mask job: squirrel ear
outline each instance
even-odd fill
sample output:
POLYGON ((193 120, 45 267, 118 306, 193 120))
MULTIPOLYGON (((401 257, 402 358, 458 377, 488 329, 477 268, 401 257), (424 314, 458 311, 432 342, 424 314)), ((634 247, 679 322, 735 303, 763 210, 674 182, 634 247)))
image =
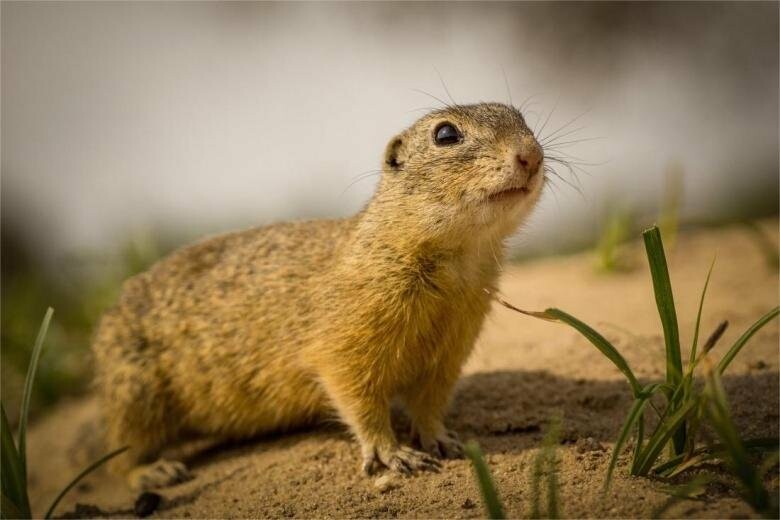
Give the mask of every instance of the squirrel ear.
POLYGON ((384 161, 389 168, 394 170, 398 170, 402 168, 405 161, 405 155, 403 147, 404 143, 402 135, 398 135, 391 140, 386 147, 384 161))

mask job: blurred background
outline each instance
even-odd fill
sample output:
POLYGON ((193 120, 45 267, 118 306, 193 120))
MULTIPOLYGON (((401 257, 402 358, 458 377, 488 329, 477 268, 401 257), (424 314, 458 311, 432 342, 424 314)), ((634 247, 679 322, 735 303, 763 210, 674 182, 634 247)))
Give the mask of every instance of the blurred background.
POLYGON ((93 321, 115 297, 120 280, 144 268, 167 251, 203 235, 282 220, 342 216, 357 212, 372 194, 383 148, 389 139, 429 109, 447 102, 507 101, 523 107, 529 125, 543 136, 559 136, 556 147, 571 159, 572 171, 559 168, 562 178, 546 192, 535 215, 511 244, 514 257, 530 257, 592 247, 599 249, 603 269, 616 268, 611 249, 640 226, 659 219, 667 228, 741 221, 778 213, 778 3, 769 3, 349 3, 90 3, 2 2, 2 385, 4 402, 17 396, 38 325, 47 305, 57 309, 36 388, 37 407, 83 390, 89 381, 88 344, 93 321))

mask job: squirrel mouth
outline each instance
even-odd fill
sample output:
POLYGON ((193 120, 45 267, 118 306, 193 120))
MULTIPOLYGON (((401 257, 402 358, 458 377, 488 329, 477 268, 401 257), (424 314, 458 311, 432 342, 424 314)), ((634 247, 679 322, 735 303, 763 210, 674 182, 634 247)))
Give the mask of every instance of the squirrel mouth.
POLYGON ((529 189, 526 187, 515 187, 499 191, 488 196, 488 200, 492 202, 503 201, 509 200, 518 197, 525 195, 529 193, 529 189))

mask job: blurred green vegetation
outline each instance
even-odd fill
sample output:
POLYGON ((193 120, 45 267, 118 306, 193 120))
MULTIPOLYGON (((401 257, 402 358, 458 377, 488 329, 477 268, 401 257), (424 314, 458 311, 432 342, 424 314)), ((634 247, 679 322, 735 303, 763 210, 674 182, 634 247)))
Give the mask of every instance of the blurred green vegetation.
POLYGON ((744 221, 743 225, 748 232, 751 238, 764 257, 767 268, 777 272, 780 268, 780 257, 777 240, 772 238, 769 233, 764 230, 756 221, 744 221))
MULTIPOLYGON (((126 243, 117 254, 109 259, 87 256, 75 259, 75 265, 63 264, 61 270, 55 274, 40 265, 21 236, 13 230, 2 227, 2 285, 0 289, 0 340, 2 347, 0 369, 0 391, 9 410, 18 410, 21 398, 18 391, 22 386, 40 318, 49 306, 57 309, 57 316, 51 325, 47 339, 48 351, 58 354, 42 356, 31 402, 32 413, 65 397, 85 392, 91 380, 91 368, 88 354, 93 327, 102 312, 114 303, 123 280, 144 270, 162 255, 164 249, 151 233, 139 233, 126 243)), ((14 424, 18 418, 15 414, 8 418, 14 424)))
POLYGON ((606 211, 601 228, 601 233, 596 245, 596 265, 599 270, 605 272, 629 271, 632 266, 631 261, 621 246, 630 240, 636 226, 635 217, 631 212, 620 208, 611 208, 606 211))
POLYGON ((673 162, 665 169, 662 197, 658 205, 657 214, 643 214, 619 201, 618 197, 611 195, 606 198, 606 204, 595 249, 597 270, 606 273, 614 273, 632 270, 636 266, 624 246, 637 232, 657 223, 667 247, 667 251, 673 250, 680 225, 680 209, 683 202, 683 184, 685 172, 679 163, 673 162))
POLYGON ((685 174, 683 167, 679 163, 675 162, 669 165, 666 170, 662 201, 661 199, 657 224, 661 230, 661 234, 666 245, 667 251, 672 251, 675 245, 680 223, 680 209, 683 203, 683 182, 685 174))

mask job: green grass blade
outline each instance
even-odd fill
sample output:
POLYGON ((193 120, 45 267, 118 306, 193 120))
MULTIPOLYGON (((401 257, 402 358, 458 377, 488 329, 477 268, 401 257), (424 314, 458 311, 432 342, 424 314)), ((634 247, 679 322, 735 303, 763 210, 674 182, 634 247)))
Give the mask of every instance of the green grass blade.
MULTIPOLYGON (((726 452, 724 444, 720 443, 716 443, 709 446, 705 446, 695 449, 689 454, 683 454, 672 458, 661 464, 653 469, 653 474, 669 478, 674 476, 680 473, 689 467, 708 460, 722 458, 726 452)), ((780 445, 780 438, 756 438, 743 441, 743 445, 747 450, 759 453, 767 451, 777 453, 778 446, 780 445)))
POLYGON ((765 325, 777 316, 780 312, 780 306, 778 306, 769 311, 758 320, 740 337, 723 357, 718 364, 717 369, 721 375, 751 337, 765 325))
MULTIPOLYGON (((780 451, 777 450, 778 442, 775 445, 775 450, 766 457, 762 462, 758 469, 759 475, 762 479, 764 475, 769 472, 772 468, 780 463, 780 451)), ((779 439, 775 439, 776 441, 779 439)))
MULTIPOLYGON (((636 428, 637 432, 636 437, 636 442, 631 471, 633 475, 634 465, 635 465, 644 444, 644 417, 642 414, 636 424, 636 428)), ((651 400, 652 396, 659 390, 663 390, 665 385, 661 384, 651 384, 644 388, 642 393, 642 397, 647 399, 647 402, 652 406, 653 404, 651 400)))
POLYGON ((664 491, 670 495, 669 499, 659 507, 653 511, 652 518, 659 518, 670 508, 681 500, 692 499, 705 492, 707 485, 712 481, 712 477, 707 475, 698 475, 688 482, 678 486, 667 487, 664 491))
POLYGON ((589 326, 583 322, 563 311, 555 308, 549 308, 543 312, 531 311, 526 311, 516 307, 493 293, 489 293, 500 304, 510 309, 523 314, 547 321, 560 321, 569 325, 578 331, 584 336, 611 361, 627 378, 631 387, 635 397, 639 396, 642 388, 626 361, 613 345, 600 334, 589 326))
POLYGON ((635 400, 631 408, 621 429, 620 433, 613 449, 611 458, 604 485, 604 491, 608 490, 612 480, 612 476, 620 453, 629 436, 632 429, 637 422, 642 420, 644 409, 648 401, 649 397, 640 397, 635 400))
POLYGON ((490 519, 501 519, 505 518, 502 505, 489 470, 478 444, 473 441, 469 441, 464 448, 466 454, 471 461, 481 490, 483 501, 490 519))
POLYGON ((648 474, 664 447, 684 423, 687 417, 695 408, 699 403, 695 398, 683 403, 677 411, 666 419, 659 426, 652 436, 648 440, 647 445, 641 453, 636 465, 635 475, 644 476, 648 474))
POLYGON ((606 338, 584 323, 573 316, 559 309, 548 309, 543 312, 525 311, 516 307, 510 303, 493 294, 493 298, 505 307, 512 310, 520 313, 547 321, 560 321, 570 326, 576 330, 581 334, 606 356, 627 378, 635 398, 642 392, 642 387, 623 356, 617 350, 606 338))
MULTIPOLYGON (((687 459, 693 456, 693 454, 696 449, 696 441, 702 424, 704 419, 704 413, 703 408, 700 404, 696 409, 689 417, 687 421, 687 444, 685 450, 682 455, 687 459)), ((693 398, 693 394, 683 396, 682 400, 687 400, 693 398)))
MULTIPOLYGON (((673 386, 678 386, 682 376, 682 366, 678 325, 671 284, 660 231, 657 225, 643 232, 644 241, 652 278, 655 298, 664 333, 666 352, 666 381, 673 386)), ((686 432, 684 421, 673 435, 674 454, 679 454, 684 450, 686 442, 686 432)), ((677 403, 669 403, 676 408, 677 403)))
POLYGON ((530 483, 530 509, 528 517, 533 520, 541 518, 540 499, 541 493, 540 484, 543 472, 543 459, 540 451, 534 458, 531 468, 530 483))
POLYGON ((543 451, 547 466, 547 514, 546 518, 553 519, 560 518, 560 510, 559 506, 560 498, 560 492, 558 478, 558 462, 557 447, 560 442, 560 437, 562 418, 560 414, 553 416, 549 424, 548 429, 543 441, 543 451))
POLYGON ((44 339, 46 335, 53 313, 53 309, 49 307, 46 312, 42 322, 31 354, 31 358, 26 376, 21 405, 18 435, 18 451, 20 458, 22 469, 26 476, 26 430, 33 383, 36 375, 38 363, 41 353, 44 339))
POLYGON ((705 394, 706 398, 705 409, 710 420, 710 424, 719 437, 725 448, 726 459, 729 464, 734 475, 741 485, 743 498, 759 513, 772 518, 777 518, 777 504, 772 504, 769 495, 764 487, 761 478, 749 459, 747 451, 738 433, 730 414, 728 404, 718 370, 709 370, 705 382, 705 394))
POLYGON ((560 487, 558 479, 558 458, 556 449, 560 441, 560 434, 562 419, 561 413, 556 413, 550 420, 541 447, 537 451, 531 467, 530 486, 530 505, 529 518, 535 519, 544 518, 555 519, 560 517, 560 487), (544 477, 546 481, 547 514, 542 514, 540 506, 541 502, 541 482, 544 477))
POLYGON ((555 452, 553 450, 548 460, 549 465, 547 493, 548 493, 548 511, 547 518, 552 519, 556 519, 560 518, 559 503, 559 487, 557 470, 557 457, 555 452))
POLYGON ((6 519, 10 519, 29 518, 29 515, 25 516, 24 514, 9 497, 8 498, 4 492, 0 496, 0 518, 6 519))
POLYGON ((6 499, 12 503, 14 508, 19 511, 19 518, 30 518, 31 514, 26 487, 26 477, 21 463, 21 459, 13 439, 4 406, 0 403, 1 420, 0 441, 1 456, 0 461, 0 467, 2 474, 0 478, 3 498, 3 515, 8 517, 5 505, 6 499))
POLYGON ((127 446, 110 452, 91 464, 75 477, 57 496, 52 503, 43 518, 49 519, 57 506, 63 497, 86 476, 111 459, 127 450, 127 446))
POLYGON ((667 263, 659 229, 655 226, 643 232, 643 236, 650 268, 656 302, 663 328, 666 347, 667 373, 667 382, 675 385, 679 380, 682 373, 678 324, 667 263))
POLYGON ((692 373, 694 366, 697 353, 697 346, 700 328, 701 318, 705 296, 707 291, 710 279, 715 263, 716 258, 713 258, 705 280, 705 283, 700 298, 695 325, 694 334, 688 365, 688 371, 692 373))
POLYGON ((672 459, 654 469, 652 473, 668 478, 673 477, 692 467, 712 459, 717 459, 723 452, 717 453, 704 452, 686 459, 684 455, 679 456, 672 459))
POLYGON ((644 418, 642 415, 636 423, 636 443, 633 457, 632 466, 633 471, 633 465, 638 459, 640 453, 643 447, 644 443, 644 431, 645 423, 644 418))
POLYGON ((577 330, 611 361, 627 378, 635 397, 641 393, 642 388, 626 361, 613 345, 600 334, 589 326, 576 318, 559 309, 553 308, 545 310, 544 314, 552 319, 563 322, 577 330))

